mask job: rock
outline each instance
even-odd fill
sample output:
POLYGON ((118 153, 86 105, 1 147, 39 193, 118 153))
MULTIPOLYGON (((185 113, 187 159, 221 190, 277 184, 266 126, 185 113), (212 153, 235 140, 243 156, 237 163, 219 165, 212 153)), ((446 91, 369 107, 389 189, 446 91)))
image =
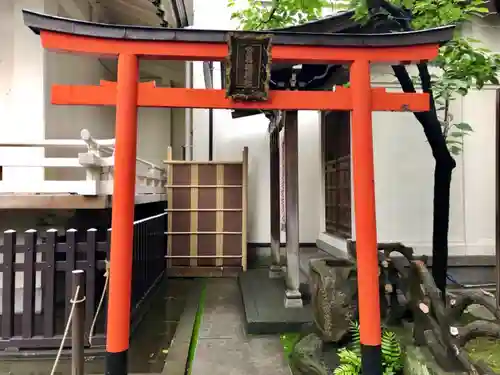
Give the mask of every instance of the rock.
POLYGON ((348 332, 353 315, 356 308, 356 295, 357 287, 355 279, 350 276, 355 276, 355 267, 353 263, 348 260, 322 259, 316 259, 310 261, 311 299, 311 303, 314 322, 321 335, 321 339, 326 343, 340 341, 348 332))
POLYGON ((316 334, 312 333, 304 337, 296 343, 290 357, 290 363, 292 371, 294 375, 328 375, 328 371, 321 358, 323 345, 322 339, 316 334))

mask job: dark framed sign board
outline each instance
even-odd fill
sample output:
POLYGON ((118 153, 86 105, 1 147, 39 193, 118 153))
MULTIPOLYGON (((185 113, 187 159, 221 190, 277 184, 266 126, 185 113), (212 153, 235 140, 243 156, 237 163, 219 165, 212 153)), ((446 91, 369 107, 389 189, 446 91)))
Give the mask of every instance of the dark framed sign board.
POLYGON ((229 33, 228 40, 229 54, 226 60, 226 96, 234 100, 249 101, 267 101, 269 94, 269 87, 271 63, 271 36, 267 35, 249 34, 241 35, 234 33, 229 33))

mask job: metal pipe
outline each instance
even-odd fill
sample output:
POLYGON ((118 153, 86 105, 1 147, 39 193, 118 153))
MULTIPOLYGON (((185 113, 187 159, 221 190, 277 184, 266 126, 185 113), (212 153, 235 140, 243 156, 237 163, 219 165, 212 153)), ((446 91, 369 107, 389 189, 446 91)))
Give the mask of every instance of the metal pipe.
MULTIPOLYGON (((209 161, 213 161, 213 136, 214 138, 213 131, 213 119, 214 121, 213 112, 213 108, 209 108, 209 120, 208 118, 209 125, 208 123, 209 129, 209 147, 208 151, 209 155, 209 161)), ((208 78, 210 82, 210 86, 213 87, 213 73, 214 69, 212 60, 209 63, 209 69, 210 73, 208 78)))

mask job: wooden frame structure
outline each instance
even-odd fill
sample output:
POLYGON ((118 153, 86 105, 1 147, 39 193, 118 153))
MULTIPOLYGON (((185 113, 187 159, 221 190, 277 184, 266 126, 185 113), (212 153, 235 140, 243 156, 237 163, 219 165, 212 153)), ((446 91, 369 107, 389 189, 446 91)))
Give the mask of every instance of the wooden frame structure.
POLYGON ((351 162, 350 139, 350 113, 337 111, 323 114, 321 119, 322 149, 322 157, 324 181, 324 199, 325 233, 347 239, 352 238, 352 224, 351 211, 352 207, 351 196, 351 162))
POLYGON ((244 148, 241 161, 195 161, 173 160, 170 146, 166 162, 168 173, 167 197, 169 203, 167 261, 169 277, 196 277, 236 275, 247 269, 247 212, 248 190, 248 148, 244 148))
MULTIPOLYGON (((372 126, 372 112, 381 110, 398 111, 428 111, 430 104, 429 95, 424 93, 387 93, 384 89, 372 88, 370 80, 370 63, 397 64, 430 60, 437 56, 439 46, 452 38, 454 27, 444 27, 416 32, 381 34, 313 34, 273 31, 271 53, 272 63, 293 63, 330 64, 335 62, 350 65, 351 87, 328 92, 300 91, 270 91, 268 101, 256 102, 234 101, 226 97, 224 90, 205 90, 174 88, 160 88, 151 83, 138 83, 139 58, 203 61, 225 61, 228 56, 227 31, 209 30, 188 30, 106 25, 54 17, 24 10, 24 22, 34 31, 40 34, 43 48, 63 52, 118 57, 118 83, 103 82, 98 86, 69 86, 53 85, 51 103, 69 105, 116 105, 116 136, 114 201, 113 205, 108 313, 106 375, 127 375, 127 357, 129 337, 135 171, 137 131, 137 108, 141 106, 195 108, 209 108, 279 110, 292 111, 286 122, 290 121, 289 142, 297 146, 297 110, 352 110, 352 151, 358 269, 359 309, 361 332, 363 375, 381 375, 381 337, 374 181, 372 126)), ((295 219, 289 225, 288 241, 294 255, 288 260, 287 287, 286 294, 295 294, 298 281, 298 205, 297 148, 292 147, 292 160, 287 161, 288 197, 287 212, 295 219)), ((263 33, 241 33, 259 36, 263 33)))

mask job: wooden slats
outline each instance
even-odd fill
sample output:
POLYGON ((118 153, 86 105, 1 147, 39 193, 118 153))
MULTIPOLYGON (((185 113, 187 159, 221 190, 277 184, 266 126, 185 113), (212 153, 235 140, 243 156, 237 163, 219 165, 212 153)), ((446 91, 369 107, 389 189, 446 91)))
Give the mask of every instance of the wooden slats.
POLYGON ((35 309, 35 274, 36 252, 37 235, 35 230, 29 230, 25 232, 25 242, 26 250, 24 253, 24 277, 23 300, 23 311, 25 312, 22 317, 22 337, 28 339, 34 336, 34 316, 33 312, 35 309))
POLYGON ((4 266, 3 277, 2 304, 1 329, 3 339, 8 339, 14 335, 14 297, 15 287, 14 282, 15 272, 14 268, 16 247, 16 232, 11 230, 4 232, 3 261, 4 266))
POLYGON ((242 161, 234 162, 210 162, 172 161, 170 153, 167 162, 169 177, 167 188, 169 200, 168 236, 168 253, 166 257, 170 276, 185 276, 190 273, 200 276, 217 276, 228 275, 224 272, 214 272, 214 270, 231 267, 232 268, 246 269, 246 252, 247 170, 247 151, 245 147, 242 161), (191 267, 194 271, 186 271, 191 267))
MULTIPOLYGON (((42 277, 43 277, 42 293, 44 323, 44 337, 51 337, 55 335, 55 315, 54 311, 56 300, 55 296, 56 294, 56 286, 55 282, 56 272, 56 267, 46 267, 43 271, 42 277)), ((56 259, 55 255, 57 250, 57 230, 53 229, 47 230, 47 251, 42 255, 47 265, 56 265, 56 259)), ((91 306, 88 303, 87 306, 91 306)))

